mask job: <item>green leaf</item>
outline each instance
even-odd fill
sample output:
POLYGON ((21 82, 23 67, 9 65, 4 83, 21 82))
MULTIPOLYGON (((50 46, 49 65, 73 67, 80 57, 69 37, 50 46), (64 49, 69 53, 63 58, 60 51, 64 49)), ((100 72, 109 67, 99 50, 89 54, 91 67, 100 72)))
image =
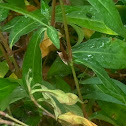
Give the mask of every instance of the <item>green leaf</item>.
POLYGON ((91 58, 98 62, 101 66, 105 68, 118 69, 122 69, 126 68, 126 62, 125 64, 126 59, 126 55, 125 57, 126 51, 126 43, 118 39, 113 39, 113 40, 110 38, 99 38, 97 39, 92 39, 86 42, 74 47, 73 50, 73 56, 82 59, 84 58, 88 60, 89 57, 89 59, 91 58), (122 62, 119 62, 120 61, 122 62))
POLYGON ((126 110, 125 106, 120 105, 112 103, 108 103, 99 101, 98 104, 100 107, 103 113, 104 112, 107 116, 107 117, 111 118, 117 125, 118 123, 118 126, 125 126, 125 122, 124 122, 126 115, 125 116, 126 110))
POLYGON ((64 61, 60 60, 62 59, 58 57, 54 62, 50 68, 48 72, 48 77, 50 78, 54 76, 58 76, 63 77, 68 75, 71 74, 71 70, 70 66, 67 65, 62 62, 64 61))
POLYGON ((36 29, 41 25, 39 23, 29 18, 22 16, 16 23, 12 29, 10 33, 9 39, 10 47, 12 48, 13 45, 18 41, 21 36, 26 34, 34 30, 35 29, 36 29))
POLYGON ((24 0, 17 0, 19 1, 15 0, 8 0, 6 1, 10 4, 12 4, 19 7, 24 8, 25 8, 25 5, 24 0))
POLYGON ((1 110, 4 111, 9 105, 10 104, 17 102, 17 101, 22 99, 26 97, 27 97, 27 95, 24 89, 19 86, 18 87, 13 90, 13 91, 8 97, 4 98, 4 101, 3 99, 0 105, 1 110))
MULTIPOLYGON (((100 15, 102 15, 99 12, 92 7, 90 6, 65 6, 65 10, 68 24, 75 24, 79 26, 87 28, 93 30, 108 34, 115 35, 117 35, 117 33, 116 33, 108 27, 106 25, 100 15)), ((58 6, 56 9, 56 19, 58 22, 62 22, 62 18, 61 14, 62 16, 61 8, 58 6)))
POLYGON ((16 17, 11 20, 6 24, 2 27, 2 31, 10 32, 11 30, 20 19, 21 17, 22 19, 22 16, 18 16, 16 17))
MULTIPOLYGON (((88 59, 83 58, 83 60, 81 57, 81 59, 78 57, 77 57, 74 59, 75 63, 80 64, 81 64, 85 65, 93 70, 97 75, 100 79, 102 83, 102 85, 97 85, 97 88, 99 91, 100 92, 107 94, 111 96, 119 101, 119 102, 116 102, 117 104, 121 104, 126 105, 126 98, 124 94, 120 88, 114 84, 114 83, 109 77, 105 70, 94 60, 90 58, 90 60, 88 59), (122 103, 118 103, 120 102, 121 102, 122 103)), ((95 100, 95 97, 94 98, 95 100)))
POLYGON ((32 86, 37 83, 42 83, 42 61, 41 52, 39 46, 40 43, 43 37, 43 34, 45 29, 41 29, 39 30, 33 34, 32 38, 30 40, 27 50, 27 52, 26 52, 23 64, 23 79, 24 87, 26 88, 28 84, 28 79, 30 78, 32 79, 31 86, 32 86))
POLYGON ((69 84, 64 81, 61 77, 57 76, 58 77, 54 77, 48 81, 50 81, 50 83, 52 83, 55 88, 58 89, 59 89, 65 92, 70 92, 71 90, 69 84))
POLYGON ((42 0, 41 1, 41 13, 44 15, 48 22, 49 22, 50 15, 49 14, 49 7, 47 3, 42 0))
POLYGON ((78 45, 83 41, 84 37, 84 31, 82 30, 83 29, 77 26, 78 25, 70 24, 75 30, 76 31, 78 36, 78 40, 76 44, 77 45, 78 45))
MULTIPOLYGON (((80 81, 80 84, 91 84, 95 85, 102 84, 102 81, 97 77, 93 77, 85 80, 80 81)), ((125 96, 126 94, 126 85, 119 81, 114 79, 111 79, 114 83, 116 85, 121 89, 124 94, 125 96)))
MULTIPOLYGON (((115 126, 120 126, 110 117, 107 116, 109 115, 105 115, 107 114, 102 111, 99 111, 94 113, 89 117, 91 119, 89 120, 95 119, 102 120, 107 122, 115 126)), ((110 111, 111 111, 111 110, 110 109, 110 111)))
POLYGON ((26 16, 27 17, 28 17, 34 20, 44 26, 48 27, 49 26, 45 24, 45 22, 44 24, 42 20, 43 16, 42 14, 29 12, 19 7, 17 7, 14 5, 9 4, 5 3, 7 4, 0 4, 0 8, 3 8, 11 10, 26 16))
POLYGON ((116 8, 115 4, 114 4, 113 0, 104 0, 106 1, 100 0, 88 0, 93 7, 100 13, 100 15, 102 18, 105 24, 111 29, 123 37, 126 38, 126 31, 122 23, 119 13, 116 8))
POLYGON ((3 78, 5 76, 9 69, 8 65, 6 61, 2 61, 4 62, 0 62, 0 78, 3 78))
POLYGON ((13 91, 19 84, 16 82, 12 80, 3 78, 0 78, 0 105, 2 101, 3 100, 10 95, 13 91))
POLYGON ((54 45, 55 45, 57 49, 60 49, 60 45, 59 36, 57 31, 54 27, 50 26, 47 28, 47 34, 50 39, 54 45))
POLYGON ((7 17, 9 12, 9 10, 8 9, 0 8, 0 22, 4 21, 7 17))
POLYGON ((100 92, 95 91, 93 92, 92 92, 88 94, 83 96, 84 99, 91 99, 95 100, 108 102, 112 103, 121 104, 119 105, 124 105, 122 102, 110 95, 100 92))

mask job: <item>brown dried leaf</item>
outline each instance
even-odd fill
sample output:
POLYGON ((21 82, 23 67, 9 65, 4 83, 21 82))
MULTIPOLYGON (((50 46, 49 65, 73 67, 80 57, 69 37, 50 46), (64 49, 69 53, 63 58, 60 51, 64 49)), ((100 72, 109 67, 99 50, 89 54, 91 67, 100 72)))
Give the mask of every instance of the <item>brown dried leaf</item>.
MULTIPOLYGON (((55 51, 56 49, 56 48, 53 44, 52 42, 48 37, 46 32, 45 32, 43 41, 40 43, 40 47, 42 54, 42 58, 43 58, 48 55, 51 51, 55 51)), ((59 33, 59 37, 60 39, 62 35, 59 33)))
MULTIPOLYGON (((62 121, 65 125, 64 121, 70 124, 69 125, 69 126, 79 125, 86 126, 97 126, 97 125, 85 118, 74 114, 70 112, 63 114, 58 117, 60 123, 61 122, 62 124, 62 121)), ((67 125, 67 126, 68 126, 68 125, 67 125)))

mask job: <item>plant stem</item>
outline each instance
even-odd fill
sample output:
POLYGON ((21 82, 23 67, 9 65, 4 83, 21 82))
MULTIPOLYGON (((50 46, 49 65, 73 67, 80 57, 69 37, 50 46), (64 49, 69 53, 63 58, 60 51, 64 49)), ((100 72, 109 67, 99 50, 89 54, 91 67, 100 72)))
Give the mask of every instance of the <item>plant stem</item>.
POLYGON ((12 117, 5 113, 1 111, 0 110, 0 115, 1 115, 17 123, 23 126, 28 126, 28 125, 12 117))
POLYGON ((56 0, 52 0, 52 8, 51 21, 51 25, 55 27, 55 12, 56 0))
MULTIPOLYGON (((65 11, 64 5, 62 0, 60 0, 60 5, 62 10, 63 20, 63 21, 65 32, 67 44, 68 54, 69 59, 69 63, 71 67, 74 79, 78 94, 79 97, 82 102, 83 102, 83 98, 81 93, 78 81, 75 71, 73 63, 72 54, 71 46, 70 42, 70 38, 68 28, 66 16, 65 11)), ((87 118, 88 118, 85 108, 84 102, 82 105, 82 109, 84 117, 87 118)))
POLYGON ((46 113, 48 113, 46 114, 54 119, 56 119, 54 115, 49 112, 45 109, 37 102, 33 96, 33 95, 30 94, 30 97, 33 102, 36 106, 37 107, 46 113))
MULTIPOLYGON (((73 63, 70 64, 72 71, 73 75, 76 86, 79 97, 82 102, 83 102, 83 98, 81 93, 78 80, 76 74, 73 63)), ((84 117, 87 118, 88 118, 88 115, 87 115, 84 103, 82 105, 82 109, 84 117)))
POLYGON ((11 70, 12 73, 14 71, 14 67, 7 54, 1 43, 0 44, 0 49, 2 52, 6 60, 10 70, 11 70))
POLYGON ((72 60, 72 53, 70 41, 69 33, 68 28, 67 21, 66 17, 65 12, 64 4, 62 0, 60 0, 60 4, 62 12, 63 20, 64 28, 66 37, 67 45, 68 52, 69 62, 73 61, 72 60))
POLYGON ((0 32, 0 38, 2 41, 2 43, 7 52, 9 56, 10 60, 12 60, 13 63, 15 68, 16 74, 20 79, 21 75, 20 69, 15 59, 12 51, 9 46, 7 41, 4 37, 1 31, 0 32))

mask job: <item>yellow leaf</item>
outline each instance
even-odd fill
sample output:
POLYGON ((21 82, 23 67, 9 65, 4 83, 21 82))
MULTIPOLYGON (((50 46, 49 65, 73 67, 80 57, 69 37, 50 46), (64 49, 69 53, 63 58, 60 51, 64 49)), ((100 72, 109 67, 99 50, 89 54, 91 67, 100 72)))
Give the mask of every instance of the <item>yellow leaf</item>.
MULTIPOLYGON (((64 121, 70 124, 69 125, 69 126, 79 125, 86 126, 97 126, 97 125, 85 118, 74 114, 70 112, 63 114, 58 117, 59 121, 59 122, 63 123, 62 122, 64 123, 64 121)), ((67 125, 67 126, 68 126, 68 125, 67 125)))
MULTIPOLYGON (((48 37, 46 32, 45 32, 43 41, 40 43, 40 47, 42 54, 42 58, 43 58, 48 55, 51 51, 55 51, 56 49, 56 47, 54 46, 52 42, 48 37)), ((60 32, 59 34, 59 38, 63 37, 62 36, 60 32)))
POLYGON ((90 38, 95 32, 95 31, 85 28, 83 28, 84 34, 86 39, 90 39, 90 38))

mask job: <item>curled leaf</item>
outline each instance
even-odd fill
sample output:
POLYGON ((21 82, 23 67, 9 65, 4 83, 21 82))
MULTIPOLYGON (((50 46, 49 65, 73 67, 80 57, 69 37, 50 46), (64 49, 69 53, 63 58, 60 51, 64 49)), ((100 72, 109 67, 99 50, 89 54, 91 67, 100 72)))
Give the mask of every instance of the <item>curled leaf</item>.
POLYGON ((74 114, 70 112, 63 114, 58 117, 59 120, 62 124, 62 121, 64 121, 70 124, 70 126, 77 125, 90 126, 97 126, 97 125, 87 119, 80 116, 74 114))

